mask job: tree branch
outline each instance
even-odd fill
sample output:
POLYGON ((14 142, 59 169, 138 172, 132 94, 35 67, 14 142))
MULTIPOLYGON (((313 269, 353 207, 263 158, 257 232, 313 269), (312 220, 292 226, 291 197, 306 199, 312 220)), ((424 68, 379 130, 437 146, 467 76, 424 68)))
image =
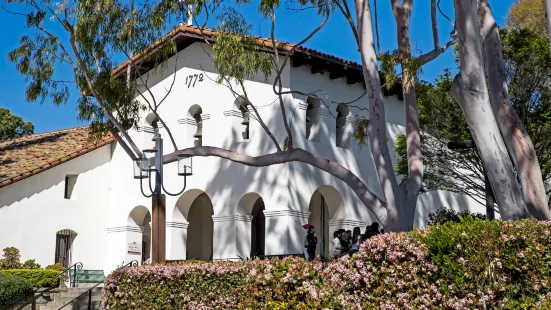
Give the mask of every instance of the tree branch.
MULTIPOLYGON (((135 70, 139 77, 142 84, 146 89, 152 98, 153 102, 153 107, 147 98, 141 93, 143 92, 138 92, 140 95, 146 102, 151 110, 162 124, 163 128, 165 128, 173 146, 174 150, 178 150, 176 142, 173 136, 171 131, 159 114, 157 112, 157 108, 161 104, 157 105, 155 97, 147 84, 147 81, 144 81, 143 76, 140 71, 138 66, 141 65, 141 62, 136 66, 133 61, 131 56, 125 53, 130 63, 129 65, 133 65, 137 69, 135 70)), ((169 93, 168 91, 163 100, 164 101, 171 91, 176 77, 177 63, 177 56, 175 62, 175 70, 174 77, 169 93)))
POLYGON ((298 47, 302 45, 315 35, 318 31, 322 29, 329 17, 330 10, 329 9, 329 4, 328 0, 325 0, 325 16, 323 20, 318 27, 302 40, 298 43, 294 45, 288 53, 286 53, 283 63, 280 68, 279 63, 279 58, 278 49, 275 43, 274 30, 275 32, 275 16, 273 13, 271 14, 272 20, 271 35, 271 39, 274 52, 275 56, 276 71, 277 73, 274 81, 273 88, 274 93, 278 95, 280 99, 280 107, 282 111, 282 115, 284 124, 288 135, 288 146, 292 148, 292 134, 289 126, 281 93, 282 89, 282 85, 281 76, 282 72, 288 61, 290 57, 298 47), (279 92, 276 88, 276 83, 279 87, 279 92))
POLYGON ((374 8, 375 26, 375 31, 377 47, 377 51, 378 55, 380 55, 382 54, 380 46, 380 42, 378 25, 378 21, 377 6, 377 0, 373 0, 374 2, 374 8))
POLYGON ((275 62, 277 75, 275 80, 273 86, 274 93, 278 95, 283 122, 287 133, 287 138, 284 143, 284 149, 293 148, 292 135, 289 124, 287 119, 286 112, 281 92, 282 88, 281 74, 286 63, 290 53, 287 54, 283 65, 280 71, 279 64, 279 58, 278 49, 275 43, 275 34, 274 36, 275 28, 275 13, 273 12, 270 14, 272 23, 271 24, 271 40, 275 55, 275 62), (276 82, 279 87, 279 91, 276 91, 276 82))
POLYGON ((339 9, 343 15, 347 20, 353 32, 353 34, 358 45, 359 45, 359 37, 355 23, 352 17, 347 4, 345 0, 343 0, 343 3, 344 7, 342 6, 341 5, 339 1, 334 1, 335 4, 339 9))
POLYGON ((455 26, 452 20, 445 14, 443 12, 440 7, 440 1, 442 0, 438 0, 437 5, 437 7, 441 15, 449 21, 453 29, 454 27, 455 29, 455 26))
POLYGON ((367 208, 372 211, 381 223, 386 223, 387 212, 383 204, 354 173, 337 163, 317 156, 300 148, 296 148, 260 156, 254 157, 220 148, 214 147, 200 146, 181 150, 168 154, 163 157, 163 163, 168 164, 176 161, 178 155, 188 155, 202 157, 217 157, 230 160, 234 162, 254 167, 264 167, 291 162, 301 162, 317 168, 324 171, 341 180, 348 185, 367 208))
POLYGON ((246 100, 253 110, 257 118, 257 120, 261 126, 272 140, 274 143, 278 151, 282 151, 277 140, 275 137, 264 122, 255 106, 252 103, 249 98, 245 88, 242 82, 240 82, 240 85, 242 89, 245 98, 244 99, 246 100))
POLYGON ((446 43, 444 47, 437 49, 435 49, 427 53, 421 55, 415 58, 419 66, 422 66, 429 62, 433 60, 443 53, 451 46, 457 41, 454 39, 446 43))
MULTIPOLYGON (((74 62, 71 56, 67 51, 64 45, 59 41, 58 37, 54 35, 42 27, 37 26, 37 30, 38 29, 47 35, 51 38, 53 38, 61 49, 63 55, 67 58, 67 62, 73 67, 73 71, 76 79, 77 78, 78 68, 74 62)), ((132 152, 125 141, 118 134, 114 134, 113 136, 121 146, 126 151, 130 158, 135 159, 137 155, 133 152, 132 152)), ((112 116, 107 110, 103 104, 102 106, 102 102, 98 102, 108 117, 112 116)), ((112 124, 115 126, 120 125, 116 128, 120 131, 119 127, 122 128, 122 127, 118 122, 112 124)), ((77 60, 81 61, 77 54, 77 60)), ((71 47, 74 44, 71 40, 71 47)), ((89 78, 86 74, 88 83, 89 78)), ((123 131, 123 135, 127 132, 123 131)), ((131 140, 130 142, 135 146, 131 140)), ((39 8, 36 9, 40 10, 39 8)))
POLYGON ((123 127, 106 107, 103 102, 102 98, 98 95, 90 78, 87 72, 87 69, 78 53, 78 50, 76 46, 75 37, 73 29, 69 29, 70 35, 70 44, 74 53, 78 63, 89 87, 92 94, 98 103, 102 108, 106 114, 108 118, 113 124, 122 134, 130 145, 132 149, 138 157, 143 157, 143 155, 139 149, 123 127))
POLYGON ((439 41, 438 30, 436 14, 436 0, 431 0, 431 12, 432 30, 433 36, 434 50, 440 50, 440 45, 439 41))

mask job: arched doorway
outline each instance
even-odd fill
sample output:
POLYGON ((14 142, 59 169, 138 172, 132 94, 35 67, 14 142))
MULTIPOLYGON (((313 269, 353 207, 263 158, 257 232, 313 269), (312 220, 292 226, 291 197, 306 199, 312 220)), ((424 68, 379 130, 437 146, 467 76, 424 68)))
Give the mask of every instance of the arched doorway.
POLYGON ((265 254, 265 245, 266 223, 264 212, 265 206, 263 199, 256 193, 247 193, 239 200, 236 217, 236 226, 237 230, 236 239, 236 245, 237 253, 241 258, 250 257, 255 257, 265 254))
POLYGON ((265 254, 265 220, 264 211, 265 207, 262 198, 258 198, 254 205, 252 210, 251 233, 251 248, 250 257, 254 257, 265 254))
POLYGON ((313 194, 310 201, 309 208, 310 215, 308 223, 314 225, 318 239, 318 245, 316 249, 316 255, 320 255, 324 257, 330 257, 330 242, 333 236, 333 231, 330 231, 330 226, 329 224, 335 215, 337 211, 343 204, 343 200, 340 194, 331 186, 324 185, 318 188, 313 194))
POLYGON ((186 259, 191 260, 211 260, 213 255, 213 235, 214 231, 213 214, 213 205, 208 195, 202 191, 197 189, 192 189, 185 192, 178 200, 174 212, 173 219, 184 219, 187 223, 187 231, 183 240, 175 240, 175 242, 185 242, 186 259))
POLYGON ((77 235, 75 231, 68 229, 64 229, 56 232, 56 240, 55 257, 54 262, 59 263, 66 268, 72 265, 72 253, 73 243, 77 235))
POLYGON ((127 261, 138 260, 143 264, 145 262, 151 257, 151 215, 148 209, 143 206, 136 206, 130 213, 128 219, 128 224, 129 228, 127 236, 127 261))

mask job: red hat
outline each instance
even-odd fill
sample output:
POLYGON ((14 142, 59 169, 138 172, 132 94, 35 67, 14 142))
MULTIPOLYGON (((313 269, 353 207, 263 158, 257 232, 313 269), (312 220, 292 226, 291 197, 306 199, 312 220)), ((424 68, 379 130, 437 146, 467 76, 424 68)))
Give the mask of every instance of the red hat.
POLYGON ((303 225, 303 228, 307 230, 308 229, 312 226, 314 225, 311 224, 307 224, 303 225))

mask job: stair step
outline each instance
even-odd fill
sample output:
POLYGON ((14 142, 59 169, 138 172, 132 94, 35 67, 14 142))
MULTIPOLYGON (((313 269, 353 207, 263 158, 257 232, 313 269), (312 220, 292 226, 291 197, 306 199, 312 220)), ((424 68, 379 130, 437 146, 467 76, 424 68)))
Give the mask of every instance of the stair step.
MULTIPOLYGON (((72 288, 67 288, 66 291, 62 291, 61 293, 78 292, 82 293, 86 292, 92 288, 90 287, 76 287, 72 288)), ((92 291, 101 291, 102 287, 101 284, 100 286, 93 288, 92 291)))
MULTIPOLYGON (((88 310, 88 306, 87 304, 85 305, 68 305, 64 308, 61 310, 88 310)), ((100 303, 94 303, 90 306, 90 310, 101 310, 102 308, 100 303)), ((59 310, 59 307, 51 306, 43 306, 39 309, 42 310, 59 310)))
MULTIPOLYGON (((69 302, 73 300, 77 300, 80 302, 87 302, 89 297, 88 295, 85 295, 80 297, 78 296, 71 297, 69 296, 59 296, 54 297, 54 302, 58 302, 57 301, 65 303, 69 302), (76 298, 79 297, 78 299, 76 298)), ((94 301, 101 301, 101 296, 99 295, 92 295, 91 300, 94 301)))
MULTIPOLYGON (((64 292, 59 295, 57 295, 53 298, 60 296, 59 297, 65 298, 66 297, 70 298, 74 298, 78 297, 82 295, 87 297, 89 295, 85 292, 64 292)), ((92 292, 92 297, 97 296, 101 296, 101 292, 99 289, 98 291, 94 290, 92 292)))
MULTIPOLYGON (((72 303, 67 305, 62 309, 65 310, 73 310, 88 309, 88 304, 87 300, 86 302, 81 301, 77 302, 76 301, 72 303)), ((55 302, 50 302, 46 305, 45 306, 41 306, 40 310, 57 310, 64 306, 67 302, 53 301, 55 302)), ((101 301, 96 300, 95 302, 94 299, 91 303, 90 308, 93 309, 101 309, 101 301)))

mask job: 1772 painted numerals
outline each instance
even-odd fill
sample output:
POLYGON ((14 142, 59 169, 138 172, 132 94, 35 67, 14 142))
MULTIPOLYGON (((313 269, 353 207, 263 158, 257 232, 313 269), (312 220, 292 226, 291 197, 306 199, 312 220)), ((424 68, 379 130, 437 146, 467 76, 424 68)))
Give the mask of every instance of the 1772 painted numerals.
POLYGON ((186 84, 188 88, 192 88, 195 87, 196 83, 199 82, 203 82, 203 77, 205 76, 201 73, 202 74, 196 74, 190 75, 186 77, 186 84))

